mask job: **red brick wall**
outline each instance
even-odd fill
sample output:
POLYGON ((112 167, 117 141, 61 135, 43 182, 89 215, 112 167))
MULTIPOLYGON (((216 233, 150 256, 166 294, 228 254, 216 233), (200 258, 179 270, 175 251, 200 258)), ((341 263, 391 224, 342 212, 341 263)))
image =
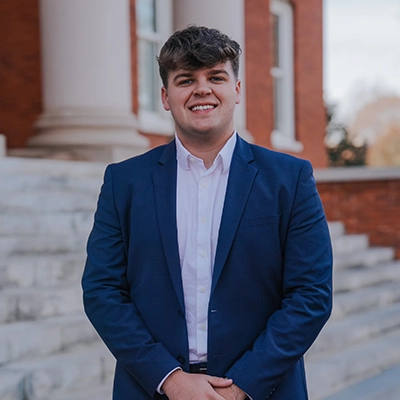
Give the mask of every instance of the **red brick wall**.
POLYGON ((379 246, 388 246, 396 248, 396 258, 400 258, 400 179, 386 180, 357 181, 347 182, 319 182, 317 186, 329 221, 340 221, 344 223, 348 233, 360 233, 369 235, 371 245, 379 246))
MULTIPOLYGON (((292 154, 309 159, 315 167, 327 167, 327 158, 324 143, 326 120, 323 99, 323 67, 322 60, 323 56, 322 43, 323 38, 322 21, 322 0, 292 0, 294 14, 295 110, 297 139, 304 144, 304 152, 292 154)), ((270 137, 273 127, 273 84, 270 70, 272 65, 271 20, 269 0, 254 0, 245 2, 246 89, 247 127, 254 138, 256 143, 263 146, 271 147, 270 137)))
POLYGON ((6 135, 8 147, 21 147, 25 145, 27 139, 34 134, 33 124, 41 113, 41 71, 39 25, 39 9, 38 0, 2 0, 0 4, 0 24, 1 28, 0 41, 0 132, 6 135))
POLYGON ((327 154, 324 145, 326 118, 323 97, 323 47, 322 0, 293 0, 294 14, 294 24, 295 32, 294 36, 295 70, 295 101, 296 131, 297 139, 304 144, 304 150, 299 156, 310 160, 315 167, 327 167, 327 154))
POLYGON ((270 137, 273 127, 273 102, 272 104, 273 83, 270 70, 272 64, 270 35, 271 24, 270 7, 269 0, 254 0, 245 2, 245 22, 246 76, 246 121, 248 131, 253 135, 255 143, 267 147, 271 147, 270 137))

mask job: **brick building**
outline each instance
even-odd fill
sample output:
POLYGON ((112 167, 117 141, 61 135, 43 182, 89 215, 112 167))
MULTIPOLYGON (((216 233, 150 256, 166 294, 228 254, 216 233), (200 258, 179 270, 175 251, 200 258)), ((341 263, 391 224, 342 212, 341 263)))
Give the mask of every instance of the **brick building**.
POLYGON ((191 0, 30 0, 5 0, 0 3, 0 25, 2 29, 0 53, 0 132, 6 136, 10 154, 53 155, 65 151, 78 159, 114 160, 124 158, 170 140, 173 134, 173 125, 169 115, 162 108, 159 98, 160 86, 155 59, 161 45, 172 32, 192 23, 219 28, 241 43, 243 50, 241 77, 243 85, 243 99, 237 110, 236 127, 243 136, 258 144, 312 160, 315 167, 325 167, 327 162, 323 142, 325 131, 325 115, 322 93, 322 0, 204 0, 200 2, 191 0))
POLYGON ((305 359, 311 399, 365 399, 365 393, 388 400, 398 398, 400 361, 400 168, 328 168, 324 146, 325 114, 322 96, 322 0, 1 0, 0 8, 0 399, 110 400, 114 361, 83 314, 80 283, 85 256, 85 245, 105 164, 58 159, 113 161, 128 157, 170 140, 174 134, 170 115, 161 108, 160 85, 155 58, 160 46, 172 32, 191 23, 202 24, 219 28, 241 43, 243 50, 241 69, 243 96, 236 115, 236 127, 240 134, 258 144, 312 160, 319 191, 330 223, 335 265, 335 304, 333 317, 305 359), (7 138, 8 154, 50 158, 55 160, 2 157, 2 134, 7 138), (386 370, 382 375, 363 381, 386 370))

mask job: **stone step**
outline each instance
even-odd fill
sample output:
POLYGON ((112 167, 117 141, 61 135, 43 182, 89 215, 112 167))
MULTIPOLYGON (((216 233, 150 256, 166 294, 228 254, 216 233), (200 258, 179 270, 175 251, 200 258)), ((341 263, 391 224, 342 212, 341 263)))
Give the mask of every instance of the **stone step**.
POLYGON ((330 320, 325 326, 317 339, 309 351, 306 355, 307 360, 314 360, 322 357, 329 353, 333 353, 373 338, 396 329, 400 330, 400 302, 382 308, 350 316, 340 320, 330 320))
POLYGON ((87 234, 68 235, 61 232, 57 236, 56 234, 48 235, 22 235, 10 237, 0 236, 0 253, 3 259, 12 255, 31 254, 57 254, 62 253, 77 252, 81 253, 85 251, 86 245, 87 234))
POLYGON ((111 376, 103 383, 95 386, 91 385, 87 388, 83 388, 75 390, 67 391, 59 391, 53 393, 51 399, 54 400, 103 400, 108 400, 112 399, 113 380, 111 376))
POLYGON ((101 185, 105 167, 105 164, 90 163, 82 162, 74 162, 51 160, 39 160, 15 158, 7 158, 0 159, 0 182, 1 194, 12 192, 18 192, 19 194, 52 190, 78 190, 81 192, 88 192, 98 193, 101 185))
POLYGON ((3 370, 0 366, 0 400, 24 400, 23 396, 24 374, 20 372, 12 370, 3 370))
POLYGON ((78 344, 87 343, 91 343, 99 340, 98 336, 83 313, 60 317, 56 317, 33 321, 18 322, 0 325, 0 365, 18 361, 31 359, 53 354, 69 348, 78 344))
MULTIPOLYGON (((38 252, 60 252, 75 251, 82 246, 82 239, 67 234, 60 231, 58 235, 51 235, 51 237, 44 235, 38 235, 34 237, 27 235, 21 235, 17 238, 13 237, 9 239, 5 237, 0 236, 0 253, 6 254, 15 253, 38 252)), ((339 254, 344 254, 349 252, 362 251, 366 251, 368 248, 368 238, 363 235, 348 235, 342 238, 338 239, 333 242, 335 253, 335 257, 339 254)), ((93 200, 94 206, 97 202, 93 200)))
POLYGON ((103 343, 99 342, 94 344, 78 346, 63 353, 37 359, 9 364, 0 368, 0 377, 4 372, 13 371, 24 374, 24 384, 20 391, 25 395, 24 400, 53 400, 53 393, 62 391, 75 390, 100 385, 109 380, 113 373, 115 366, 115 361, 111 354, 106 348, 103 343))
POLYGON ((74 176, 70 174, 60 175, 48 173, 41 174, 35 174, 29 173, 21 174, 9 173, 6 175, 0 171, 0 186, 3 193, 11 192, 28 193, 37 191, 56 190, 74 190, 98 192, 103 181, 102 174, 98 176, 74 176))
POLYGON ((23 193, 52 190, 78 190, 83 192, 87 191, 98 192, 103 182, 103 175, 99 173, 99 176, 76 176, 65 174, 65 175, 31 174, 14 174, 12 173, 5 175, 0 172, 0 181, 2 192, 16 192, 23 193))
POLYGON ((384 371, 378 375, 351 386, 335 394, 324 399, 325 400, 355 400, 359 399, 366 400, 399 400, 400 388, 400 364, 394 367, 384 371))
POLYGON ((0 324, 5 323, 50 317, 74 314, 83 312, 81 287, 78 283, 74 285, 53 287, 49 288, 7 288, 0 290, 0 324))
POLYGON ((353 314, 363 312, 374 309, 386 307, 392 304, 400 301, 400 285, 398 281, 386 282, 367 287, 362 288, 356 291, 344 292, 336 293, 334 297, 334 305, 331 319, 343 318, 353 314))
POLYGON ((334 257, 340 255, 352 253, 356 251, 363 251, 369 248, 369 240, 367 235, 357 235, 359 234, 346 235, 348 234, 332 238, 332 245, 334 257))
POLYGON ((80 281, 83 271, 86 256, 83 251, 80 253, 51 255, 44 254, 34 255, 21 255, 11 256, 7 259, 0 259, 0 288, 11 287, 29 288, 32 287, 46 287, 70 284, 76 284, 80 281))
POLYGON ((400 330, 396 330, 364 343, 347 348, 325 357, 308 363, 306 365, 310 398, 314 400, 320 400, 358 382, 379 374, 379 373, 396 365, 400 364, 400 330))
POLYGON ((366 286, 370 286, 379 283, 391 281, 398 281, 400 286, 400 261, 394 261, 383 264, 379 264, 374 267, 356 267, 344 270, 339 270, 334 273, 334 291, 337 292, 354 290, 366 286))
POLYGON ((31 191, 27 194, 23 195, 19 192, 3 192, 0 197, 0 213, 18 212, 22 213, 24 212, 39 213, 50 212, 48 213, 57 212, 90 211, 94 212, 96 205, 98 196, 98 192, 90 191, 58 190, 49 190, 45 191, 31 191))
POLYGON ((72 235, 84 233, 89 233, 93 223, 94 208, 94 204, 91 210, 68 212, 59 211, 49 212, 18 212, 10 211, 0 214, 0 236, 25 235, 32 234, 36 235, 51 234, 58 234, 60 233, 72 235))
POLYGON ((95 177, 102 176, 106 164, 97 162, 74 161, 47 159, 22 158, 18 157, 6 157, 0 159, 0 175, 21 174, 21 175, 34 174, 49 176, 64 176, 83 177, 81 176, 95 177))
POLYGON ((351 267, 362 266, 367 267, 374 266, 380 263, 387 261, 394 260, 395 252, 393 248, 385 247, 371 247, 360 251, 354 251, 350 253, 336 254, 333 261, 334 269, 337 270, 351 267))

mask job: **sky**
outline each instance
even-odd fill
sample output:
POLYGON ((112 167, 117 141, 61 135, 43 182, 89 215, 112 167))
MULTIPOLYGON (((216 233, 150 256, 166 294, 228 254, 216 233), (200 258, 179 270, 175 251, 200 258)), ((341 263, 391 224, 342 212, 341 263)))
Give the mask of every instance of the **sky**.
POLYGON ((336 103, 343 119, 349 119, 361 105, 378 94, 400 94, 400 0, 324 0, 324 86, 325 98, 328 102, 336 103))

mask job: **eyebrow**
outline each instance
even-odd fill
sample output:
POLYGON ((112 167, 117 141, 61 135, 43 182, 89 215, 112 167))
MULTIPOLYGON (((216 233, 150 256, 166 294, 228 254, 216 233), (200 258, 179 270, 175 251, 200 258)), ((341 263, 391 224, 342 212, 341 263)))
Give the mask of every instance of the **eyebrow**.
POLYGON ((173 82, 175 82, 180 79, 183 78, 188 78, 192 76, 194 74, 191 72, 183 72, 177 75, 173 78, 173 82))
POLYGON ((223 74, 229 76, 229 73, 224 69, 214 69, 210 70, 209 76, 210 75, 214 75, 223 74))
MULTIPOLYGON (((173 82, 175 82, 180 79, 183 78, 190 78, 193 76, 194 72, 190 71, 186 71, 176 75, 173 79, 173 82)), ((229 73, 224 69, 210 69, 208 73, 208 75, 212 76, 220 74, 225 74, 223 75, 229 76, 229 73)))

